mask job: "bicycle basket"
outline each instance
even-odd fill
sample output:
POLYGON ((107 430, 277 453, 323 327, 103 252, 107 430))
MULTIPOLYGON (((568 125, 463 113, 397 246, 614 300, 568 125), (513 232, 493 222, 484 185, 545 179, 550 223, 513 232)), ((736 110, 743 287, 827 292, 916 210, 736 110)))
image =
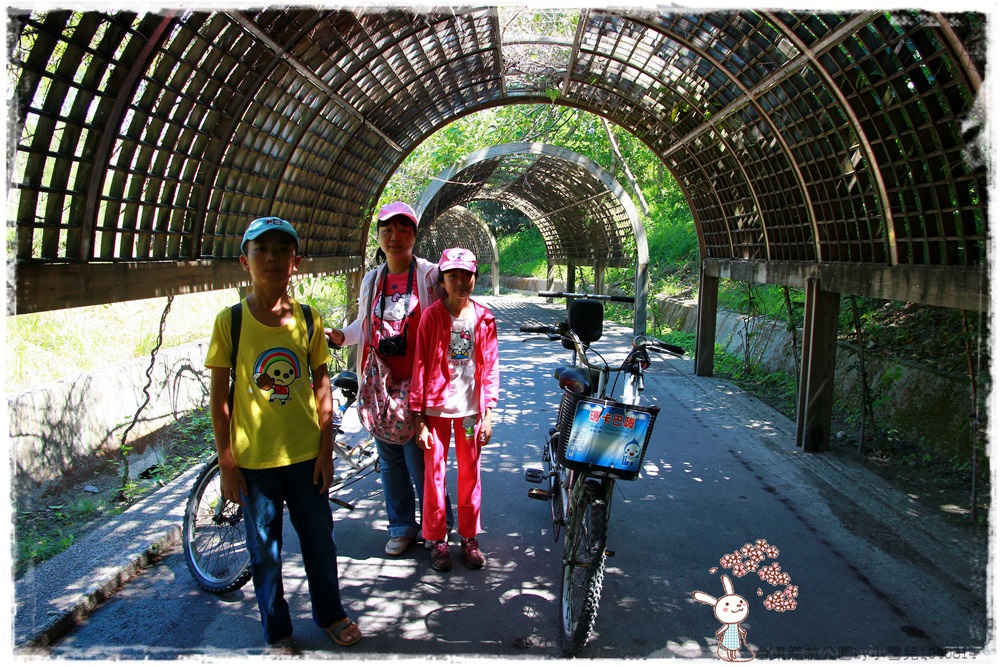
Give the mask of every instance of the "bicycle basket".
POLYGON ((607 399, 590 398, 567 393, 563 397, 559 411, 559 423, 560 437, 556 454, 560 462, 568 468, 602 476, 632 481, 638 476, 659 408, 658 406, 634 406, 607 399))

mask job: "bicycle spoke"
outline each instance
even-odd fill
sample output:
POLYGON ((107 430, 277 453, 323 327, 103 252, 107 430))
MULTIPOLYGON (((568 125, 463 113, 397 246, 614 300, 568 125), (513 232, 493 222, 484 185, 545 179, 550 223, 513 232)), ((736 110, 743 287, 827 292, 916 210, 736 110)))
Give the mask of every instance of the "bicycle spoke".
POLYGON ((236 590, 250 579, 250 559, 245 537, 241 507, 224 499, 221 495, 221 478, 216 460, 212 460, 200 475, 189 499, 185 514, 184 529, 185 558, 190 571, 200 586, 209 592, 220 593, 236 590))

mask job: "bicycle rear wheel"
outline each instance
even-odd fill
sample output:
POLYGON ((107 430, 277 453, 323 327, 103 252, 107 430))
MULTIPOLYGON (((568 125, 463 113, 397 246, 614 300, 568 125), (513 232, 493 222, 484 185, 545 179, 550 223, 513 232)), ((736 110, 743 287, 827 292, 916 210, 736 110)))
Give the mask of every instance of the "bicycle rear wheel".
POLYGON ((380 469, 378 455, 374 439, 370 438, 359 445, 347 451, 348 459, 338 456, 334 459, 335 467, 335 473, 330 488, 330 493, 332 494, 354 484, 380 469))
POLYGON ((568 656, 575 655, 587 642, 594 626, 601 596, 605 566, 605 554, 608 513, 601 484, 595 480, 587 480, 577 507, 574 508, 567 527, 564 547, 561 598, 561 638, 564 651, 568 656))
POLYGON ((183 540, 185 559, 192 576, 201 588, 211 593, 220 594, 231 592, 241 588, 251 578, 250 555, 247 548, 242 509, 239 505, 226 500, 221 493, 221 476, 217 456, 207 462, 197 479, 189 496, 185 511, 183 527, 183 540))

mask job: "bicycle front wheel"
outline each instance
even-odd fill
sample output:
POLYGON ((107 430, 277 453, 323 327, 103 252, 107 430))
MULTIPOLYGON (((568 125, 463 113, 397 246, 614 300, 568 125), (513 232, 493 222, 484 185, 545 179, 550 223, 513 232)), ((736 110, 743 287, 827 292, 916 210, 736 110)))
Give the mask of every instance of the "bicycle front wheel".
POLYGON ((183 522, 183 540, 185 559, 191 574, 202 589, 215 594, 223 594, 237 590, 247 583, 251 577, 250 556, 247 546, 241 506, 226 500, 221 493, 221 476, 217 455, 207 463, 197 479, 188 499, 183 522))
POLYGON ((594 480, 587 480, 578 504, 573 510, 567 528, 564 546, 561 596, 562 644, 565 653, 570 656, 574 655, 587 643, 594 626, 601 596, 605 566, 605 554, 608 513, 601 484, 594 480))

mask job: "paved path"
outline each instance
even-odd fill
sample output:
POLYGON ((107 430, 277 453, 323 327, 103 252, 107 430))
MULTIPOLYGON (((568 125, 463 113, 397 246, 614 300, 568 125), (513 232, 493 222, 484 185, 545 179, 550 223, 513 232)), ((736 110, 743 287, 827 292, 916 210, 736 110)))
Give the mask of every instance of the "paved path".
MULTIPOLYGON (((640 478, 617 485, 608 545, 611 550, 595 635, 583 655, 596 658, 714 657, 716 621, 710 608, 691 599, 694 589, 722 595, 720 557, 762 537, 781 550, 777 560, 799 590, 796 610, 780 613, 764 609, 762 596, 776 590, 753 574, 733 579, 737 591, 750 601, 751 613, 744 626, 759 657, 841 657, 845 655, 933 655, 950 649, 982 646, 988 624, 985 597, 985 549, 862 470, 821 455, 805 455, 794 447, 794 424, 723 381, 692 376, 692 361, 663 359, 647 374, 647 400, 662 407, 640 478)), ((548 341, 525 341, 516 329, 521 322, 554 322, 562 311, 533 298, 489 298, 500 322, 503 389, 494 440, 483 454, 483 547, 491 559, 486 569, 472 572, 458 563, 450 574, 432 571, 426 551, 416 546, 398 559, 383 557, 384 513, 377 480, 365 481, 355 495, 356 510, 335 512, 343 596, 368 637, 350 650, 337 648, 311 623, 296 539, 288 529, 286 587, 300 647, 310 658, 420 656, 558 657, 558 591, 560 547, 552 538, 548 504, 528 499, 523 469, 539 465, 544 433, 554 418, 558 395, 549 370, 568 353, 548 341)), ((51 650, 51 656, 83 658, 161 658, 259 655, 262 640, 251 586, 223 598, 201 593, 188 575, 179 549, 173 549, 88 615, 77 629, 51 650)), ((35 572, 34 616, 22 613, 27 597, 18 592, 18 637, 61 617, 38 582, 48 575, 35 572)), ((595 347, 616 360, 627 342, 626 330, 613 326, 595 347)), ((71 587, 85 590, 87 575, 78 575, 71 587)))

